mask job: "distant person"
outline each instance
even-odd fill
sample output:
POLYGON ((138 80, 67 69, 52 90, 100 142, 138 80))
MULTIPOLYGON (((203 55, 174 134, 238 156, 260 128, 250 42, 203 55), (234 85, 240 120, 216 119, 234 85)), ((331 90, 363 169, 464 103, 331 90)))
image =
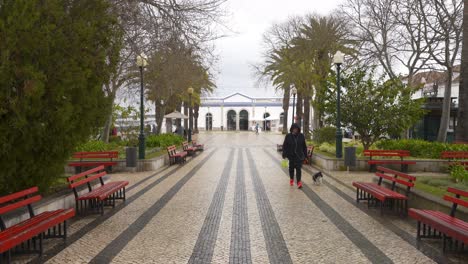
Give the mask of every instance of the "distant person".
POLYGON ((301 189, 302 187, 302 183, 301 179, 302 173, 302 166, 303 162, 307 156, 307 149, 305 137, 301 132, 300 126, 294 122, 290 129, 290 133, 286 135, 283 145, 283 151, 282 155, 283 159, 287 158, 289 161, 290 186, 294 186, 294 175, 296 172, 296 179, 298 188, 301 189))
POLYGON ((260 124, 256 123, 255 129, 257 136, 259 133, 259 125, 260 124))

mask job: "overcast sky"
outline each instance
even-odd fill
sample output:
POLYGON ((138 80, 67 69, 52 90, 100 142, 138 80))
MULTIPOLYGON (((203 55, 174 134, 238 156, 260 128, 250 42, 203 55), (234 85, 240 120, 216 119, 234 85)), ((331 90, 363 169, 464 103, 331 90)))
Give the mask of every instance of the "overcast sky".
POLYGON ((219 61, 216 70, 218 71, 216 82, 218 88, 213 95, 218 96, 225 96, 237 92, 241 92, 254 97, 265 96, 275 96, 274 89, 257 86, 256 79, 252 72, 251 65, 261 61, 262 47, 262 37, 272 24, 286 21, 289 17, 311 13, 327 14, 336 8, 343 0, 233 0, 229 0, 226 7, 230 15, 226 18, 227 26, 234 32, 228 32, 229 36, 216 41, 216 49, 219 56, 219 61))

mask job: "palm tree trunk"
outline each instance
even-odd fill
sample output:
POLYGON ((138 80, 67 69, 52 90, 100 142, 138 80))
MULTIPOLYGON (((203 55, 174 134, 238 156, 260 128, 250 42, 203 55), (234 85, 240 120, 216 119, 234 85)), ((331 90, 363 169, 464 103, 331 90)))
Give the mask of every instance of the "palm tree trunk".
POLYGON ((194 124, 194 133, 198 133, 199 132, 198 125, 199 109, 200 106, 197 104, 195 104, 194 107, 193 112, 194 110, 193 114, 194 124))
POLYGON ((283 110, 284 114, 283 119, 283 127, 282 132, 283 134, 287 134, 289 130, 288 129, 289 126, 288 125, 289 117, 288 119, 289 114, 290 96, 290 87, 286 87, 284 90, 283 101, 283 110))
POLYGON ((157 131, 156 132, 157 134, 161 134, 162 125, 165 113, 165 108, 164 106, 157 103, 155 103, 155 115, 157 127, 157 131))
POLYGON ((304 111, 303 115, 304 125, 303 132, 306 138, 306 139, 310 139, 310 131, 309 133, 310 125, 310 104, 311 96, 305 96, 304 99, 304 111))
POLYGON ((456 141, 464 142, 468 142, 468 10, 467 6, 468 4, 468 0, 464 0, 463 25, 462 55, 461 58, 462 59, 461 66, 459 89, 458 107, 458 121, 456 129, 456 141))
MULTIPOLYGON (((184 115, 189 116, 189 113, 188 104, 184 103, 183 109, 184 115)), ((188 119, 184 119, 184 128, 188 130, 188 119)))
POLYGON ((303 97, 301 93, 298 93, 297 96, 296 113, 296 124, 297 122, 300 126, 302 124, 303 110, 303 97))

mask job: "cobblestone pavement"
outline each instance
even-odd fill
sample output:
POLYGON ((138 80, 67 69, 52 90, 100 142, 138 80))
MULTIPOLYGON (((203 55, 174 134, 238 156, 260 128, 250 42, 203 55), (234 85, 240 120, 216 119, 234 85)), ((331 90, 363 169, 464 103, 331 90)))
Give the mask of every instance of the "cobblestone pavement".
POLYGON ((40 258, 20 257, 15 261, 21 263, 264 263, 468 263, 468 255, 441 254, 438 242, 415 243, 415 224, 409 220, 390 215, 381 216, 377 211, 355 203, 354 198, 355 193, 348 183, 355 179, 371 181, 371 173, 357 173, 352 177, 345 173, 327 173, 322 184, 314 186, 311 175, 318 169, 312 167, 304 168, 303 179, 305 185, 302 190, 290 186, 287 171, 280 166, 281 157, 275 150, 275 144, 281 142, 283 136, 275 134, 213 132, 198 134, 198 141, 205 144, 205 150, 183 165, 166 168, 153 172, 122 174, 112 174, 112 179, 125 179, 130 181, 126 201, 113 208, 106 209, 104 216, 97 215, 81 216, 72 221, 66 248, 58 242, 46 241, 44 257, 40 258))

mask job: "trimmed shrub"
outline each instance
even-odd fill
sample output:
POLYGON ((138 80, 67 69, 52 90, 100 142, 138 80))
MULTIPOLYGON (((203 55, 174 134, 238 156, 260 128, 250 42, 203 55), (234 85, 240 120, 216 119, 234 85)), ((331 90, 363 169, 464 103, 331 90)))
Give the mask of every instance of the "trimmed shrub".
POLYGON ((314 141, 320 144, 325 143, 331 143, 335 142, 336 138, 336 128, 332 127, 322 127, 322 128, 314 130, 312 133, 313 141, 314 141))
POLYGON ((413 157, 421 158, 440 159, 441 153, 443 151, 468 151, 468 145, 464 144, 449 144, 437 142, 431 142, 422 140, 410 139, 404 139, 400 140, 385 140, 377 142, 376 145, 378 149, 393 150, 409 150, 413 157))
POLYGON ((77 146, 76 151, 87 151, 91 152, 104 151, 119 150, 119 145, 115 143, 106 143, 102 141, 96 140, 92 140, 85 143, 81 144, 77 146))

